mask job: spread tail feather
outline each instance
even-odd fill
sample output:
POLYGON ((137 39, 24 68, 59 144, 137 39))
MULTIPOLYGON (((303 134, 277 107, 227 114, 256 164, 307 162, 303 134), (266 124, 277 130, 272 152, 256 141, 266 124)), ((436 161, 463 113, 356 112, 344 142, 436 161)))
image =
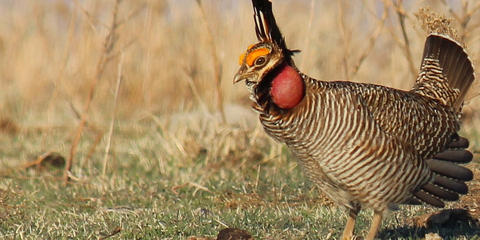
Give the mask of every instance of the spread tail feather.
POLYGON ((413 91, 418 93, 438 100, 447 105, 454 107, 455 110, 460 111, 463 101, 475 78, 473 66, 464 48, 457 42, 451 38, 445 35, 432 33, 428 36, 426 40, 421 66, 420 73, 413 91))
POLYGON ((472 160, 473 156, 466 148, 468 147, 468 140, 462 137, 458 137, 448 145, 446 150, 437 154, 431 159, 425 160, 430 168, 435 174, 434 181, 421 186, 419 190, 414 193, 415 198, 408 201, 411 204, 417 204, 420 202, 424 202, 437 207, 443 207, 444 205, 443 201, 453 201, 458 200, 460 194, 465 194, 468 192, 468 188, 465 182, 473 179, 473 175, 472 171, 465 167, 458 165, 460 163, 467 163, 472 160))

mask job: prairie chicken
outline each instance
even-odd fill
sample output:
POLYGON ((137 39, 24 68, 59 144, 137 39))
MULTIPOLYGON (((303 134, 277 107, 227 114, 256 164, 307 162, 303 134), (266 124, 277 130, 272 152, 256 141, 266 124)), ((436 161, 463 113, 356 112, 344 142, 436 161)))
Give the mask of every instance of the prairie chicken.
POLYGON ((266 132, 275 139, 286 144, 299 161, 307 177, 337 204, 347 208, 349 215, 343 234, 343 239, 352 239, 356 216, 361 208, 373 208, 374 215, 370 230, 366 239, 372 239, 376 236, 384 213, 398 204, 418 204, 425 203, 438 207, 444 207, 444 201, 457 201, 460 195, 468 192, 465 182, 473 178, 472 171, 457 164, 471 162, 472 154, 467 151, 468 140, 457 135, 461 110, 465 95, 474 80, 473 67, 464 49, 448 36, 433 33, 427 37, 419 75, 412 90, 405 91, 377 85, 340 81, 329 82, 316 80, 300 72, 296 67, 292 56, 297 51, 289 50, 273 16, 271 2, 267 0, 253 0, 255 28, 259 42, 250 46, 240 58, 240 68, 234 78, 234 83, 245 80, 255 110, 259 113, 259 118, 266 132))

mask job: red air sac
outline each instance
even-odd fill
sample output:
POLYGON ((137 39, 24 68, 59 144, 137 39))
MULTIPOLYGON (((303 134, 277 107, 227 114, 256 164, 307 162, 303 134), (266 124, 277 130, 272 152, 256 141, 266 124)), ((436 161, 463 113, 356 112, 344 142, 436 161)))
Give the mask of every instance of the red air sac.
POLYGON ((283 109, 290 109, 298 105, 304 96, 304 84, 303 80, 297 71, 292 67, 288 65, 284 65, 279 69, 279 73, 273 78, 270 94, 274 103, 279 107, 283 109))

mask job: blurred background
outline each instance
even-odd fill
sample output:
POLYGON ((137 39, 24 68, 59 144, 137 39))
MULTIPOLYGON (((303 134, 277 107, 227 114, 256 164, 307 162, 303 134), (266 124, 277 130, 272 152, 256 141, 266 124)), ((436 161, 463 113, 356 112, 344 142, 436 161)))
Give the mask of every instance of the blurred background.
MULTIPOLYGON (((220 105, 227 111, 234 109, 230 105, 248 106, 247 91, 242 85, 232 85, 232 78, 238 66, 238 57, 249 44, 256 42, 250 1, 232 0, 159 0, 121 1, 116 14, 117 20, 112 49, 105 50, 106 37, 111 31, 115 0, 84 0, 80 1, 60 0, 37 1, 33 0, 1 0, 0 8, 0 118, 22 127, 41 126, 74 125, 85 107, 92 84, 95 88, 88 119, 102 126, 111 117, 117 77, 120 65, 122 80, 118 96, 117 118, 127 120, 136 120, 147 114, 163 115, 175 112, 189 112, 201 109, 211 113, 219 110, 220 105), (107 55, 106 64, 99 64, 102 55, 107 55)), ((346 1, 274 0, 274 11, 290 48, 303 50, 295 58, 298 67, 305 73, 318 79, 329 80, 347 80, 380 84, 403 89, 411 87, 415 79, 406 52, 398 10, 402 11, 414 71, 418 68, 426 34, 415 15, 422 6, 449 17, 468 47, 469 54, 477 63, 480 51, 480 13, 472 12, 478 5, 477 1, 457 1, 435 0, 413 1, 384 0, 346 1), (467 22, 459 22, 468 14, 467 22)))
MULTIPOLYGON (((258 130, 257 119, 249 108, 248 93, 243 84, 233 85, 232 78, 238 67, 238 57, 251 44, 256 42, 250 1, 224 0, 143 0, 139 1, 89 0, 80 1, 54 0, 43 1, 27 0, 1 0, 0 8, 0 132, 4 140, 34 132, 43 138, 35 153, 53 149, 75 157, 76 151, 73 147, 82 139, 92 145, 87 155, 95 155, 97 145, 106 146, 108 155, 114 130, 121 128, 135 132, 135 128, 154 129, 155 123, 179 141, 168 141, 176 151, 192 151, 196 154, 202 149, 208 149, 211 142, 199 133, 200 129, 237 126, 246 131, 258 130), (52 131, 63 134, 61 139, 51 137, 52 131)), ((347 80, 380 84, 407 90, 413 85, 419 66, 426 32, 422 25, 429 21, 428 13, 436 12, 457 29, 457 38, 466 44, 471 58, 477 63, 480 55, 480 5, 477 1, 413 0, 316 1, 312 0, 274 0, 274 13, 290 48, 303 50, 294 57, 299 69, 312 77, 323 80, 347 80)), ((465 111, 465 129, 471 129, 479 114, 478 98, 468 102, 465 111)), ((13 159, 18 159, 18 151, 5 146, 4 152, 13 151, 10 157, 4 157, 3 164, 11 165, 13 159)))

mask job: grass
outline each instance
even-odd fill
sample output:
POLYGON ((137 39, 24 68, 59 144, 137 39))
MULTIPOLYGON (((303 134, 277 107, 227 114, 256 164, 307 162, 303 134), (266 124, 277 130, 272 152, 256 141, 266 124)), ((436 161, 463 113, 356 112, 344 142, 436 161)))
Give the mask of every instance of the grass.
MULTIPOLYGON (((246 230, 256 239, 338 239, 347 216, 321 194, 304 176, 287 149, 267 137, 249 107, 247 92, 243 86, 233 86, 230 81, 237 68, 238 55, 255 40, 251 8, 249 1, 186 1, 113 1, 64 1, 0 0, 0 162, 0 239, 186 239, 193 236, 215 238, 221 229, 234 227, 246 230), (64 183, 64 166, 72 152, 72 164, 68 183, 64 183), (47 156, 60 161, 48 165, 47 156)), ((301 71, 320 79, 349 79, 353 81, 370 82, 406 89, 413 85, 415 77, 410 66, 418 66, 425 36, 414 14, 422 7, 428 7, 451 18, 461 40, 466 43, 473 60, 478 63, 479 57, 480 4, 475 1, 336 1, 290 1, 274 1, 274 12, 290 47, 304 51, 295 58, 301 71)), ((389 215, 384 222, 380 238, 424 239, 425 233, 434 232, 448 239, 478 239, 479 228, 461 219, 451 225, 422 228, 417 225, 423 215, 438 209, 405 206, 389 215)), ((477 160, 470 167, 479 169, 478 152, 480 148, 480 110, 477 97, 467 104, 463 134, 469 137, 477 160)), ((479 170, 471 186, 472 193, 450 207, 472 209, 472 216, 480 218, 478 205, 480 193, 479 170)), ((365 236, 372 214, 369 210, 358 217, 357 234, 365 236)))
MULTIPOLYGON (((160 118, 156 122, 143 120, 132 127, 131 123, 120 123, 116 130, 115 154, 105 176, 101 175, 103 152, 95 153, 90 160, 85 159, 90 146, 87 140, 79 144, 80 166, 73 169, 74 180, 65 187, 61 180, 62 170, 51 166, 40 168, 19 169, 12 166, 3 170, 0 185, 0 239, 98 239, 114 234, 111 239, 185 239, 192 236, 215 237, 222 228, 235 227, 247 230, 257 239, 315 239, 328 237, 339 238, 346 216, 342 209, 337 208, 303 177, 301 170, 285 148, 271 141, 255 127, 249 131, 238 131, 241 127, 207 123, 207 129, 218 128, 217 139, 224 133, 229 140, 245 138, 245 142, 238 144, 250 148, 262 147, 257 153, 245 153, 235 145, 200 148, 195 152, 186 152, 190 157, 180 160, 176 157, 178 153, 168 154, 172 149, 161 143, 176 136, 161 131, 170 126, 160 118)), ((417 228, 413 223, 415 218, 434 209, 426 207, 406 207, 388 216, 383 226, 383 237, 421 238, 425 232, 433 231, 454 239, 473 239, 480 230, 462 222, 459 228, 417 228)), ((41 145, 46 133, 50 139, 61 139, 65 129, 50 129, 46 131, 22 132, 13 137, 3 137, 1 150, 4 159, 17 159, 20 152, 24 159, 35 159, 35 155, 42 152, 41 145)), ((366 233, 372 213, 368 211, 360 216, 357 228, 358 234, 366 233)), ((202 131, 189 129, 189 135, 198 136, 202 131)), ((197 144, 205 144, 200 140, 197 144)))

